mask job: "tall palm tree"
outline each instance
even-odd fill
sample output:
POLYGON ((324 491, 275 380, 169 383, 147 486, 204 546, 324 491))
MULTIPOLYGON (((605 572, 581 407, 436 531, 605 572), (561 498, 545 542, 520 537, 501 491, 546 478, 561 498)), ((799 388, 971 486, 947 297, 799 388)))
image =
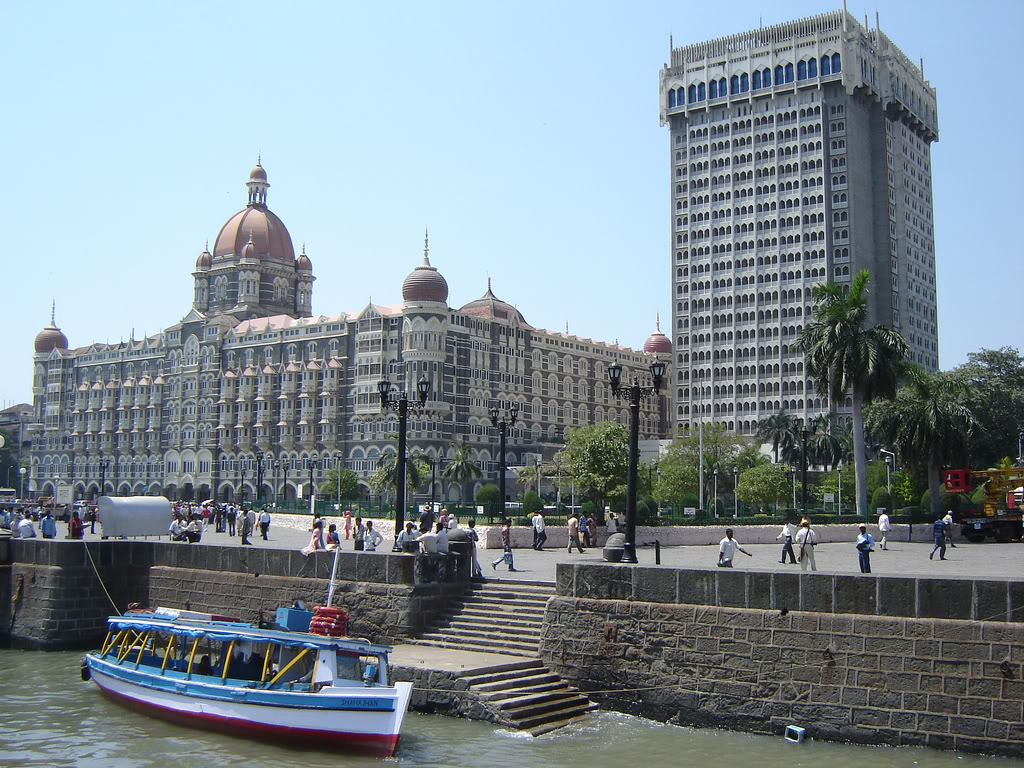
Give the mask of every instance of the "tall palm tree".
POLYGON ((898 379, 909 347, 898 331, 879 325, 868 327, 868 285, 870 278, 867 270, 861 270, 854 277, 848 289, 836 283, 816 285, 812 292, 815 303, 811 322, 804 328, 795 347, 807 354, 807 369, 819 393, 829 393, 835 402, 844 402, 849 391, 852 402, 853 432, 857 511, 862 516, 868 511, 863 407, 878 397, 890 398, 895 395, 898 379))
POLYGON ((869 432, 895 446, 904 459, 927 466, 931 511, 934 516, 939 512, 939 482, 942 465, 947 460, 962 461, 966 457, 969 437, 977 424, 968 404, 968 392, 963 380, 949 374, 930 374, 913 364, 907 369, 905 381, 898 391, 894 400, 876 403, 867 409, 866 418, 869 432))
MULTIPOLYGON (((379 493, 386 491, 397 491, 397 455, 388 451, 378 461, 376 470, 369 480, 370 487, 379 493)), ((428 468, 423 460, 416 456, 406 456, 406 487, 408 492, 414 491, 422 485, 427 475, 428 468)))
POLYGON ((759 422, 757 432, 758 439, 772 444, 774 459, 774 463, 778 463, 780 447, 784 456, 788 454, 795 440, 796 431, 795 418, 784 410, 781 410, 759 422))
POLYGON ((464 484, 470 480, 480 477, 482 473, 481 468, 471 459, 469 446, 464 442, 451 441, 450 447, 454 449, 454 454, 447 461, 441 472, 442 477, 454 482, 464 489, 464 484))
POLYGON ((811 461, 826 468, 835 469, 842 457, 842 447, 840 437, 831 417, 825 414, 819 414, 813 421, 810 430, 808 452, 811 461))

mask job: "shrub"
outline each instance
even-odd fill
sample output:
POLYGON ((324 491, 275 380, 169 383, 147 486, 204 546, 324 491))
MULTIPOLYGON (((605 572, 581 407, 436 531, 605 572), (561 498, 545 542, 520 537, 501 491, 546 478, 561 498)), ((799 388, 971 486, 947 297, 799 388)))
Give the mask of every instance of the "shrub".
POLYGON ((501 504, 499 504, 499 496, 500 492, 498 486, 492 483, 481 486, 475 493, 474 499, 477 504, 482 505, 489 511, 494 514, 502 514, 501 504))
POLYGON ((872 514, 877 513, 878 508, 883 508, 892 513, 892 498, 886 487, 882 486, 877 488, 871 498, 870 507, 872 514))
POLYGON ((580 512, 588 517, 591 515, 596 514, 597 510, 597 505, 593 501, 587 500, 580 505, 580 512))
POLYGON ((544 504, 540 497, 534 491, 529 491, 524 495, 522 503, 523 514, 530 518, 539 510, 543 508, 544 504))

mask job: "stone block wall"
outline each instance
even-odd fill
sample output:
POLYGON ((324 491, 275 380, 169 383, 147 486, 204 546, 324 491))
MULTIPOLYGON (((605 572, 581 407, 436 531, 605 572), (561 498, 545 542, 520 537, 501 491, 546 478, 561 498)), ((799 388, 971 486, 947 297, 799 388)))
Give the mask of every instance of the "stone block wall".
POLYGON ((540 655, 551 668, 607 707, 661 720, 779 734, 788 723, 803 726, 813 738, 876 744, 911 744, 1020 757, 1024 748, 1024 621, 1019 581, 1001 583, 924 579, 902 590, 884 590, 874 577, 845 577, 822 574, 785 574, 796 583, 777 582, 768 574, 570 564, 558 571, 558 595, 548 602, 540 655), (943 607, 942 593, 951 596, 943 607))

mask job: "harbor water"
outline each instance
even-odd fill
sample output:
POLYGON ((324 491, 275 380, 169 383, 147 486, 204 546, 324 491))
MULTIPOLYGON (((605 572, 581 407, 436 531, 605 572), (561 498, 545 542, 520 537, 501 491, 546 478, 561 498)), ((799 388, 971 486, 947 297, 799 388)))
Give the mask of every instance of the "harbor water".
POLYGON ((759 768, 861 768, 866 765, 898 768, 916 766, 1024 766, 1022 761, 959 755, 918 748, 871 747, 810 742, 798 745, 773 737, 670 726, 614 713, 600 712, 587 717, 584 723, 536 739, 481 722, 409 713, 396 757, 385 760, 290 748, 172 725, 136 713, 101 696, 95 684, 79 679, 80 652, 50 653, 0 650, 0 766, 74 766, 82 768, 132 768, 145 766, 278 768, 291 765, 306 768, 392 764, 403 766, 515 768, 550 766, 560 768, 620 768, 625 765, 680 766, 755 765, 759 768))

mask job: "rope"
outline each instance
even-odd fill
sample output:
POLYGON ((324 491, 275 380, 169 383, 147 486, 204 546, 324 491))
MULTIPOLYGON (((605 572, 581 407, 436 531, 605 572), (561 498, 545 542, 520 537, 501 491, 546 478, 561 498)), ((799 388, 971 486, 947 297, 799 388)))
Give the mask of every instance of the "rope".
POLYGON ((123 615, 117 606, 106 587, 100 574, 86 542, 83 536, 83 545, 88 556, 89 561, 100 584, 109 601, 117 614, 119 615, 123 615))

